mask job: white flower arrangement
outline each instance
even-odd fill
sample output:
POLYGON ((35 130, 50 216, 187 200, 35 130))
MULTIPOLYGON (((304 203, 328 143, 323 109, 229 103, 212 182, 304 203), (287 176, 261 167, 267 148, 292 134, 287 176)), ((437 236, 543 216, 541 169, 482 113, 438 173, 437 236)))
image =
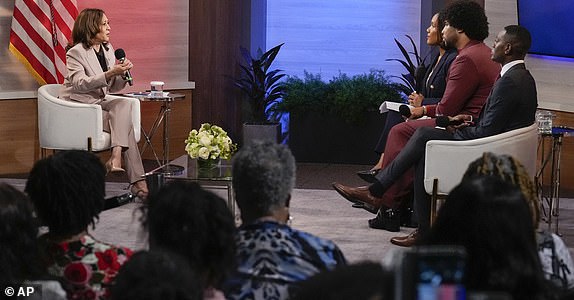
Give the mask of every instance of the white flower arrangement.
POLYGON ((237 145, 233 143, 227 134, 221 127, 207 123, 201 125, 199 131, 194 129, 190 132, 188 137, 185 141, 186 144, 185 149, 191 158, 197 158, 206 160, 209 159, 230 159, 232 154, 237 150, 237 145))

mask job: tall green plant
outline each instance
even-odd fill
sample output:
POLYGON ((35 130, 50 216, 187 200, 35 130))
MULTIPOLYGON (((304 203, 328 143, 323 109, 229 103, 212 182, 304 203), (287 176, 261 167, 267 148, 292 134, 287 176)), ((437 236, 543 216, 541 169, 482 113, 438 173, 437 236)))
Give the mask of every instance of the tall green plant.
POLYGON ((407 51, 405 47, 395 38, 394 40, 403 55, 403 59, 386 59, 386 61, 396 61, 402 64, 407 72, 402 74, 399 76, 390 76, 399 79, 402 83, 399 84, 400 91, 407 95, 411 94, 411 92, 416 91, 418 86, 420 86, 418 81, 423 79, 419 76, 417 69, 423 65, 423 61, 413 40, 411 36, 407 35, 406 36, 409 40, 412 47, 413 51, 407 51), (414 56, 414 60, 410 58, 412 54, 414 56))
POLYGON ((252 115, 250 121, 260 123, 268 123, 268 119, 266 113, 266 109, 272 109, 284 95, 284 87, 280 80, 286 75, 279 69, 269 70, 278 53, 284 42, 263 53, 259 47, 255 57, 251 55, 250 51, 243 47, 240 48, 245 63, 240 65, 241 69, 241 77, 235 81, 235 86, 239 87, 247 96, 249 101, 252 115))

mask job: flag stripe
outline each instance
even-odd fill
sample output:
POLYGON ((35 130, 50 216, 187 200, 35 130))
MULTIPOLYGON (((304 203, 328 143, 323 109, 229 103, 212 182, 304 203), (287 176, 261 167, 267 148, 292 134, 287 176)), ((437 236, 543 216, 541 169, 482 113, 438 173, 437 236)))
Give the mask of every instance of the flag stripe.
POLYGON ((11 34, 10 38, 11 42, 10 45, 10 49, 24 64, 29 70, 29 71, 33 70, 33 72, 39 76, 44 81, 40 84, 44 84, 49 82, 55 80, 55 79, 52 73, 44 67, 44 65, 34 56, 32 51, 28 47, 17 35, 13 35, 11 34), (17 53, 13 52, 17 51, 17 53))
POLYGON ((23 14, 20 14, 20 11, 14 10, 14 17, 22 28, 25 34, 26 35, 19 35, 23 41, 27 44, 33 43, 45 54, 48 59, 50 59, 50 56, 53 57, 53 50, 51 46, 48 42, 51 43, 51 38, 46 41, 45 37, 47 37, 49 33, 42 30, 38 33, 32 26, 25 18, 23 14))
MULTIPOLYGON (((47 17, 46 13, 50 14, 49 13, 49 7, 43 0, 39 0, 42 2, 38 3, 32 0, 24 0, 25 7, 19 7, 20 10, 27 8, 32 15, 26 16, 32 19, 28 19, 35 22, 34 23, 42 25, 49 33, 51 30, 51 26, 50 22, 49 17, 47 17), (48 8, 47 12, 42 9, 48 8), (39 7, 43 5, 43 8, 39 7)), ((16 12, 16 6, 15 9, 16 12)))
POLYGON ((30 62, 33 66, 37 65, 31 62, 36 61, 43 67, 50 70, 52 72, 54 72, 54 66, 52 62, 48 56, 39 48, 37 44, 33 42, 27 34, 23 27, 22 28, 18 22, 13 22, 12 26, 11 37, 11 44, 17 47, 21 53, 29 53, 33 56, 30 57, 30 62), (19 49, 20 47, 25 47, 28 49, 19 49), (14 36, 19 37, 15 40, 14 36))
POLYGON ((65 48, 71 38, 71 33, 74 21, 78 14, 76 0, 15 0, 14 11, 10 36, 10 51, 24 64, 31 74, 40 84, 51 83, 62 83, 66 72, 66 59, 65 48))

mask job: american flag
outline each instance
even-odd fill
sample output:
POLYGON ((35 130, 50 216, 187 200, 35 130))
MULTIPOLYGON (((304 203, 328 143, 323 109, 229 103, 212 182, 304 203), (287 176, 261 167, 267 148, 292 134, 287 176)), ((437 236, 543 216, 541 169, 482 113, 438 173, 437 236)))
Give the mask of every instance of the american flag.
POLYGON ((71 36, 74 21, 78 14, 76 0, 16 0, 12 20, 9 49, 27 68, 32 75, 40 84, 53 83, 62 83, 66 72, 66 53, 65 49, 71 36))

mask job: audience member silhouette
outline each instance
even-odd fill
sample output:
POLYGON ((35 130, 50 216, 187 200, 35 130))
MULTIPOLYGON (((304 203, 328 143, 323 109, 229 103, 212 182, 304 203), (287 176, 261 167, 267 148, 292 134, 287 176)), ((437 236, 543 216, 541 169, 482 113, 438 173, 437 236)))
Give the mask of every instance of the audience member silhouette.
POLYGON ((182 181, 172 181, 163 186, 157 193, 151 193, 148 199, 147 213, 143 223, 149 234, 150 251, 163 250, 178 254, 185 258, 194 272, 198 274, 203 290, 204 299, 224 299, 224 295, 219 289, 223 281, 235 266, 235 246, 234 237, 236 229, 233 217, 224 200, 212 193, 201 188, 197 183, 182 181))
POLYGON ((176 254, 159 251, 148 252, 142 251, 134 254, 121 268, 111 289, 111 300, 118 300, 199 300, 203 299, 200 281, 193 272, 184 258, 176 254))
POLYGON ((468 254, 466 274, 466 286, 468 291, 477 291, 506 292, 512 295, 513 299, 554 299, 550 282, 544 278, 538 253, 531 214, 523 193, 516 187, 490 175, 464 180, 451 192, 438 214, 436 221, 426 236, 421 237, 422 245, 460 245, 465 247, 468 254))
POLYGON ((299 289, 292 299, 297 300, 305 300, 309 299, 324 300, 345 300, 349 299, 362 300, 377 300, 393 299, 394 281, 394 274, 384 269, 380 264, 372 262, 364 262, 353 265, 343 266, 331 271, 322 272, 308 279, 301 284, 299 289))
POLYGON ((33 214, 33 207, 26 195, 7 183, 0 183, 0 285, 4 288, 9 286, 13 287, 18 284, 40 284, 42 287, 42 295, 43 299, 66 299, 66 294, 58 281, 49 276, 42 260, 37 238, 38 232, 37 223, 33 214))
MULTIPOLYGON (((529 206, 532 215, 533 223, 535 229, 539 227, 540 215, 540 203, 534 182, 522 164, 511 156, 507 155, 497 155, 486 151, 481 157, 471 163, 464 175, 463 180, 477 176, 492 176, 497 177, 506 182, 520 188, 525 197, 529 206)), ((571 290, 574 288, 574 263, 569 250, 559 236, 549 231, 538 229, 537 233, 538 251, 546 278, 552 280, 558 287, 571 290)))
POLYGON ((88 226, 94 228, 104 204, 105 188, 104 178, 106 171, 98 157, 86 151, 73 150, 59 152, 35 163, 29 175, 25 190, 35 206, 37 215, 42 223, 47 226, 49 231, 40 237, 41 247, 46 253, 49 273, 60 278, 69 299, 108 299, 109 290, 120 267, 131 255, 132 251, 127 248, 115 246, 98 241, 88 233, 88 226))
POLYGON ((241 213, 242 224, 236 237, 238 267, 226 283, 225 290, 228 299, 287 299, 293 288, 302 281, 322 271, 331 270, 346 263, 344 256, 338 247, 332 242, 292 228, 286 224, 289 218, 289 202, 295 182, 295 160, 287 146, 269 142, 255 141, 242 148, 233 158, 233 186, 241 213))

